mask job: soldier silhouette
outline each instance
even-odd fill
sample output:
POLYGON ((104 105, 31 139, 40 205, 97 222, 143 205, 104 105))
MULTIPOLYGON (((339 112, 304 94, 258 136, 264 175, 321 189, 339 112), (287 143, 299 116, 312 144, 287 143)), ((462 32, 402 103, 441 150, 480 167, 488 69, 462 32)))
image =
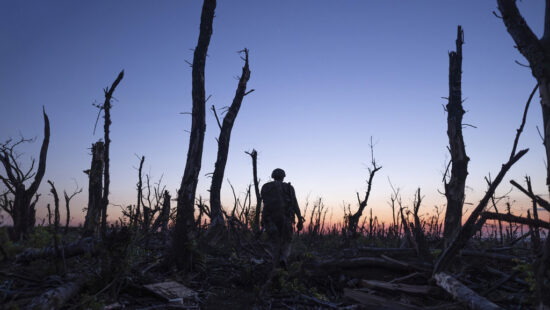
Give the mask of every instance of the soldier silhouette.
POLYGON ((304 221, 301 215, 293 186, 289 183, 282 182, 286 175, 284 170, 277 168, 271 174, 273 181, 267 183, 262 186, 261 195, 263 203, 262 222, 262 226, 267 235, 271 253, 274 268, 281 267, 286 269, 288 256, 290 255, 293 227, 296 215, 298 218, 297 231, 302 230, 304 221))

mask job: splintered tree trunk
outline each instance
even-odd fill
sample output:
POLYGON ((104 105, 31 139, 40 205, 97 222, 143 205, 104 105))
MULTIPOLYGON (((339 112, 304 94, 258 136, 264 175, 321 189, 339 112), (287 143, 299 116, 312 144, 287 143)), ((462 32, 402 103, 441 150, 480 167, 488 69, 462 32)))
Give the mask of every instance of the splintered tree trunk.
POLYGON ((99 232, 100 216, 102 209, 102 194, 103 186, 102 179, 104 163, 104 142, 99 141, 92 145, 92 161, 90 170, 87 171, 89 178, 89 191, 88 206, 84 226, 84 236, 92 236, 99 232))
POLYGON ((468 173, 467 169, 469 159, 466 154, 462 130, 462 120, 465 112, 462 105, 461 88, 463 29, 458 25, 456 44, 456 52, 449 52, 449 94, 448 103, 446 107, 447 113, 447 133, 449 140, 449 148, 451 155, 451 172, 449 182, 445 184, 445 195, 447 200, 447 204, 444 227, 444 237, 445 247, 449 244, 452 237, 461 227, 462 213, 464 198, 465 184, 468 173))
POLYGON ((104 123, 104 138, 105 142, 104 161, 104 183, 102 200, 101 221, 101 231, 103 238, 106 234, 107 220, 107 207, 109 203, 108 197, 109 193, 110 182, 109 163, 110 135, 111 116, 110 115, 111 103, 112 95, 114 91, 122 79, 124 75, 124 71, 121 71, 113 83, 110 88, 106 88, 104 92, 105 94, 105 100, 103 105, 105 122, 104 123))
POLYGON ((251 153, 246 153, 250 155, 252 159, 253 173, 253 178, 256 200, 256 206, 255 210, 253 227, 254 231, 259 232, 260 228, 260 224, 261 206, 261 196, 259 187, 259 183, 257 175, 257 152, 254 148, 251 153))
MULTIPOLYGON (((550 0, 546 0, 543 38, 538 39, 520 13, 516 5, 516 0, 497 0, 498 7, 502 15, 503 22, 521 54, 528 60, 533 75, 538 83, 542 109, 544 146, 546 151, 547 173, 546 184, 550 193, 550 158, 550 0)), ((550 254, 548 250, 550 241, 547 239, 544 246, 544 252, 543 256, 537 260, 537 266, 536 275, 538 292, 544 292, 543 294, 539 294, 540 308, 550 309, 550 294, 546 294, 550 289, 550 254)))
POLYGON ((194 213, 195 195, 198 182, 198 178, 201 167, 204 138, 206 126, 205 121, 205 65, 208 47, 212 33, 212 28, 216 4, 216 0, 204 0, 201 16, 200 30, 198 42, 194 52, 194 56, 192 68, 192 121, 190 138, 186 164, 181 184, 178 193, 176 222, 174 232, 173 252, 176 265, 179 270, 189 270, 192 266, 192 251, 191 251, 194 227, 194 213))
MULTIPOLYGON (((250 73, 248 59, 248 50, 244 48, 245 58, 245 63, 242 69, 242 73, 238 85, 233 101, 226 114, 223 120, 218 140, 218 149, 217 158, 214 169, 210 191, 211 222, 210 227, 213 234, 217 234, 220 228, 225 226, 225 222, 223 216, 220 195, 228 155, 231 132, 236 118, 241 106, 244 97, 247 93, 246 92, 247 83, 250 77, 250 73)), ((211 107, 215 112, 215 106, 211 107)))

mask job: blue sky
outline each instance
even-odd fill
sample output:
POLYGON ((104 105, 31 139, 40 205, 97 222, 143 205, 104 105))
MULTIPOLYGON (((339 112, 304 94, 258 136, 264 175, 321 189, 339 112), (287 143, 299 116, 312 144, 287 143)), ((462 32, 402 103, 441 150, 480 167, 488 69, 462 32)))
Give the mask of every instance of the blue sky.
MULTIPOLYGON (((250 158, 243 152, 255 148, 259 151, 259 176, 266 182, 273 168, 284 168, 302 203, 322 196, 339 216, 343 201, 356 205, 355 191, 365 191, 370 159, 369 141, 373 137, 377 162, 384 167, 375 178, 370 206, 382 218, 389 212, 386 203, 391 192, 387 179, 402 189, 404 203, 409 204, 417 187, 423 188, 426 213, 443 202, 441 177, 448 157, 444 100, 448 93, 448 52, 454 50, 457 24, 464 27, 463 96, 466 100, 464 122, 478 127, 465 129, 464 134, 470 161, 466 201, 476 203, 485 190, 484 175, 495 174, 507 159, 526 99, 536 83, 529 70, 516 64, 515 60, 525 63, 501 21, 491 13, 497 10, 495 1, 238 1, 218 1, 206 70, 206 93, 212 96, 207 105, 226 106, 231 103, 243 63, 236 51, 249 47, 251 76, 248 86, 257 90, 245 98, 232 134, 226 176, 241 194, 251 181, 250 158)), ((111 160, 111 203, 125 205, 134 202, 138 160, 134 154, 146 156, 145 169, 156 180, 163 174, 163 181, 174 196, 184 171, 191 117, 179 113, 191 111, 191 70, 188 64, 198 36, 201 1, 4 1, 0 2, 0 112, 0 141, 20 134, 38 138, 38 143, 21 148, 27 158, 38 153, 42 136, 41 105, 46 107, 52 129, 47 171, 39 192, 47 194, 46 179, 54 180, 59 190, 74 188, 74 178, 85 191, 73 201, 74 222, 87 202, 87 176, 81 172, 90 166, 89 146, 103 136, 101 130, 92 135, 97 109, 91 104, 102 102, 104 87, 110 85, 122 68, 127 74, 114 95, 111 160)), ((510 190, 509 179, 521 180, 525 174, 532 176, 536 192, 546 196, 543 146, 535 128, 542 123, 538 93, 532 105, 520 147, 530 147, 530 151, 510 172, 499 192, 510 190)), ((218 131, 213 115, 209 112, 201 176, 213 171, 218 131)), ((542 35, 544 1, 527 0, 518 2, 521 12, 537 35, 542 35)), ((201 177, 197 193, 208 198, 209 178, 201 177)), ((232 206, 231 190, 225 181, 221 197, 227 207, 232 206)), ((53 199, 43 194, 38 207, 39 218, 45 214, 45 205, 53 199)), ((512 192, 518 210, 527 206, 522 196, 512 192)))

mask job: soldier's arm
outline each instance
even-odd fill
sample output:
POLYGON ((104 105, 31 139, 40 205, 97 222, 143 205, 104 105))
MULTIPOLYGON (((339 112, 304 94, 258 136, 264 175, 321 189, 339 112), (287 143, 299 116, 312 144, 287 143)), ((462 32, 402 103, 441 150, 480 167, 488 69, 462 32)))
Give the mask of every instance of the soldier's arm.
POLYGON ((297 200, 296 196, 295 191, 292 185, 290 185, 290 191, 292 199, 292 207, 294 212, 300 221, 302 217, 301 214, 301 213, 297 200))

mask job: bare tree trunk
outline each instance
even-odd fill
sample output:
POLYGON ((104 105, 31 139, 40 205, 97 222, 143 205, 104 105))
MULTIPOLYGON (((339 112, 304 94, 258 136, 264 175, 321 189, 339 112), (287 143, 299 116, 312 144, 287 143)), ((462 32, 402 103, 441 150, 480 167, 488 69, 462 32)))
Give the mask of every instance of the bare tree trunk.
POLYGON ((255 232, 259 232, 260 228, 261 203, 261 196, 259 187, 259 183, 257 175, 257 152, 254 148, 251 153, 247 152, 245 153, 249 155, 250 155, 252 159, 253 174, 253 178, 256 200, 256 206, 255 210, 253 228, 255 232))
MULTIPOLYGON (((544 27, 544 33, 542 39, 538 39, 520 13, 514 0, 497 0, 498 7, 502 15, 503 22, 521 54, 527 59, 530 65, 533 75, 537 81, 540 95, 543 120, 543 132, 544 144, 546 152, 547 173, 546 184, 550 193, 550 68, 548 64, 550 63, 550 0, 546 0, 544 27)), ((537 260, 537 266, 536 275, 538 292, 546 292, 539 295, 540 308, 546 309, 550 309, 550 295, 546 293, 550 290, 550 242, 547 238, 543 247, 543 256, 537 260)))
POLYGON ((109 157, 110 143, 111 141, 109 136, 110 132, 111 118, 110 114, 112 94, 122 79, 124 75, 124 71, 121 71, 113 83, 110 88, 106 88, 104 91, 105 95, 105 100, 103 105, 105 122, 104 123, 104 138, 105 142, 104 161, 104 183, 102 200, 101 221, 101 229, 102 237, 105 237, 107 225, 107 207, 109 203, 108 197, 109 193, 110 179, 109 164, 109 157))
POLYGON ((14 152, 14 147, 21 143, 30 141, 23 139, 8 146, 10 141, 4 144, 0 144, 0 161, 3 165, 7 176, 0 175, 0 179, 4 184, 13 196, 13 203, 3 209, 12 217, 14 228, 14 240, 20 240, 26 238, 34 226, 35 222, 35 205, 38 199, 39 195, 35 195, 39 187, 41 181, 45 173, 50 134, 50 126, 48 117, 43 108, 44 126, 44 136, 39 157, 39 164, 33 181, 27 189, 24 183, 32 177, 32 169, 35 161, 28 172, 22 172, 17 163, 17 156, 14 152))
POLYGON ((413 231, 415 240, 415 248, 418 256, 426 262, 432 262, 432 257, 429 251, 429 249, 422 226, 421 221, 418 214, 419 213, 419 209, 421 205, 422 199, 420 192, 420 188, 418 188, 415 199, 413 212, 414 222, 414 227, 413 231))
POLYGON ((53 234, 54 242, 55 256, 54 260, 55 262, 56 272, 59 274, 63 273, 62 268, 60 262, 61 256, 61 252, 60 250, 58 237, 59 233, 60 216, 59 209, 59 197, 53 182, 49 180, 47 181, 51 187, 50 193, 51 192, 54 198, 54 229, 53 234))
POLYGON ((70 220, 70 201, 73 197, 82 192, 82 189, 79 189, 77 184, 77 187, 73 193, 69 196, 66 191, 64 191, 64 195, 66 210, 66 223, 64 232, 65 236, 68 232, 70 220))
MULTIPOLYGON (((231 132, 236 118, 241 106, 244 96, 253 91, 246 92, 247 83, 250 77, 248 57, 248 51, 245 47, 243 51, 245 55, 244 59, 245 63, 242 69, 242 73, 238 85, 233 101, 226 114, 220 127, 220 133, 217 141, 218 145, 217 159, 215 164, 210 191, 210 197, 211 217, 210 230, 214 235, 218 234, 220 228, 224 227, 225 223, 223 216, 220 195, 228 155, 231 132)), ((214 106, 211 107, 215 114, 219 126, 219 120, 214 106)))
MULTIPOLYGON (((137 194, 137 201, 135 217, 134 225, 135 223, 135 228, 139 227, 140 223, 141 211, 141 206, 143 197, 142 188, 142 169, 145 157, 143 155, 141 158, 139 167, 138 172, 137 194)), ((144 212, 145 214, 145 210, 144 208, 144 212)))
POLYGON ((87 172, 89 179, 89 191, 88 206, 84 226, 84 232, 83 234, 85 237, 94 235, 99 232, 100 216, 102 212, 102 194, 103 186, 102 179, 104 163, 104 142, 99 141, 92 145, 92 157, 91 168, 87 172))
POLYGON ((462 120, 465 112, 462 105, 461 87, 462 65, 462 47, 464 34, 461 26, 458 26, 456 44, 456 52, 449 52, 449 94, 448 103, 446 107, 447 113, 447 133, 449 140, 449 148, 451 155, 451 172, 449 182, 445 184, 445 194, 447 201, 443 236, 444 238, 445 247, 449 244, 452 237, 461 227, 462 213, 464 198, 465 184, 468 173, 467 169, 469 159, 466 154, 462 130, 462 120))
POLYGON ((161 212, 157 220, 160 223, 155 225, 155 227, 161 226, 161 232, 164 233, 168 230, 168 224, 171 206, 171 196, 170 196, 168 191, 164 191, 163 199, 163 203, 161 212))
POLYGON ((194 56, 192 68, 192 99, 193 103, 191 132, 190 137, 186 165, 180 188, 178 189, 177 209, 177 213, 174 233, 173 252, 177 268, 181 270, 190 270, 192 266, 192 253, 190 250, 192 243, 194 227, 194 209, 196 189, 198 182, 198 178, 201 167, 204 138, 206 126, 205 121, 205 65, 208 47, 212 33, 212 28, 216 4, 216 0, 204 0, 201 16, 201 20, 199 37, 197 45, 194 51, 194 56))
POLYGON ((48 218, 48 224, 50 227, 52 223, 51 222, 51 218, 52 214, 51 213, 50 204, 47 204, 48 218))

